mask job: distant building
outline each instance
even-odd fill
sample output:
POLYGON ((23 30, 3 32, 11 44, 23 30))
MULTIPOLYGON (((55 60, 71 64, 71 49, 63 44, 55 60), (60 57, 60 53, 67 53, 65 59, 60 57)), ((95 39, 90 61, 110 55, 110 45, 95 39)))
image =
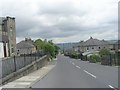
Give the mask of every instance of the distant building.
POLYGON ((74 51, 83 53, 84 52, 90 52, 99 51, 104 48, 112 50, 115 50, 115 46, 112 44, 111 44, 108 42, 104 40, 92 39, 94 38, 90 37, 91 38, 86 41, 82 41, 77 44, 73 47, 74 51))
POLYGON ((16 33, 15 22, 15 18, 13 17, 0 17, 0 58, 14 56, 15 55, 16 47, 16 33))
POLYGON ((29 38, 24 38, 26 39, 22 41, 17 44, 17 55, 25 54, 29 54, 34 53, 36 52, 36 48, 33 43, 33 41, 29 38))

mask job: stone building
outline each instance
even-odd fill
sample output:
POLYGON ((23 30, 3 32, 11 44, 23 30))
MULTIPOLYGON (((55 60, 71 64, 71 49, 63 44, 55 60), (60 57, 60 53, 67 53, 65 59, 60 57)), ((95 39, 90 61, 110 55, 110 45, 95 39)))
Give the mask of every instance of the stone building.
POLYGON ((73 47, 74 51, 83 53, 84 52, 92 52, 99 51, 104 48, 112 50, 114 49, 114 45, 113 45, 108 42, 104 40, 92 39, 94 38, 90 37, 91 38, 86 41, 82 41, 77 44, 73 47))
POLYGON ((36 51, 36 47, 34 45, 33 41, 29 38, 24 38, 26 39, 22 41, 17 44, 17 55, 28 54, 35 53, 36 51))
POLYGON ((16 31, 15 22, 15 18, 13 17, 0 17, 0 58, 6 57, 10 57, 15 55, 16 47, 16 31))

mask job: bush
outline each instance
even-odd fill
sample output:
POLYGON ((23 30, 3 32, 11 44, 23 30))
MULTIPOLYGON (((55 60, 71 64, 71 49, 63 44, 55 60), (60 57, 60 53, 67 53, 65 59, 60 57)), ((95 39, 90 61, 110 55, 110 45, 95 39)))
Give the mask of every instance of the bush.
POLYGON ((89 62, 93 63, 100 62, 100 56, 93 54, 95 55, 91 55, 89 58, 89 62))
POLYGON ((104 65, 111 65, 112 61, 111 63, 111 56, 112 52, 111 54, 110 50, 106 49, 102 49, 99 53, 101 57, 101 64, 104 65))
POLYGON ((110 51, 107 49, 104 49, 100 50, 99 54, 102 56, 106 55, 110 55, 110 51))
POLYGON ((72 52, 70 55, 71 58, 73 58, 77 59, 78 58, 78 54, 76 52, 72 52))
POLYGON ((85 56, 82 56, 82 60, 84 61, 88 61, 89 57, 88 58, 86 54, 85 56))

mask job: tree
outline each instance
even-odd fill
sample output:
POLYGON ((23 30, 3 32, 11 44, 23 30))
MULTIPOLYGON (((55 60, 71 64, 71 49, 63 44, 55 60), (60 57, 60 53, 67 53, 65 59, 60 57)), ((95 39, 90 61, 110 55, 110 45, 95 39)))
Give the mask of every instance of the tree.
POLYGON ((46 54, 50 55, 51 58, 56 57, 57 53, 58 55, 59 48, 51 41, 53 40, 47 41, 46 38, 43 42, 41 39, 37 39, 37 41, 36 39, 34 43, 37 48, 38 51, 43 50, 46 54))
POLYGON ((44 47, 44 51, 49 55, 52 57, 55 57, 55 50, 54 46, 49 43, 46 43, 44 47))
POLYGON ((38 51, 44 48, 44 42, 40 39, 36 39, 38 40, 35 40, 34 44, 36 47, 36 48, 38 51))
POLYGON ((56 56, 59 52, 59 48, 60 49, 57 45, 54 45, 55 49, 55 54, 56 56))

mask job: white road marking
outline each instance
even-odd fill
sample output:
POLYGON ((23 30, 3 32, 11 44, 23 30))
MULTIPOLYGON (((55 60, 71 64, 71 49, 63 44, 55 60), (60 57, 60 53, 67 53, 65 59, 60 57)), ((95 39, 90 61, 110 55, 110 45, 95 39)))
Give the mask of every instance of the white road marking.
POLYGON ((74 63, 71 64, 76 65, 74 63))
POLYGON ((80 69, 82 67, 77 66, 76 67, 80 69))
POLYGON ((96 78, 96 76, 92 74, 85 70, 83 71, 85 72, 95 78, 96 78))
POLYGON ((107 85, 111 88, 115 88, 113 86, 109 85, 107 85))
POLYGON ((109 85, 108 84, 109 87, 115 90, 118 90, 113 87, 114 86, 109 85))
POLYGON ((2 87, 0 87, 0 90, 2 90, 2 87))

